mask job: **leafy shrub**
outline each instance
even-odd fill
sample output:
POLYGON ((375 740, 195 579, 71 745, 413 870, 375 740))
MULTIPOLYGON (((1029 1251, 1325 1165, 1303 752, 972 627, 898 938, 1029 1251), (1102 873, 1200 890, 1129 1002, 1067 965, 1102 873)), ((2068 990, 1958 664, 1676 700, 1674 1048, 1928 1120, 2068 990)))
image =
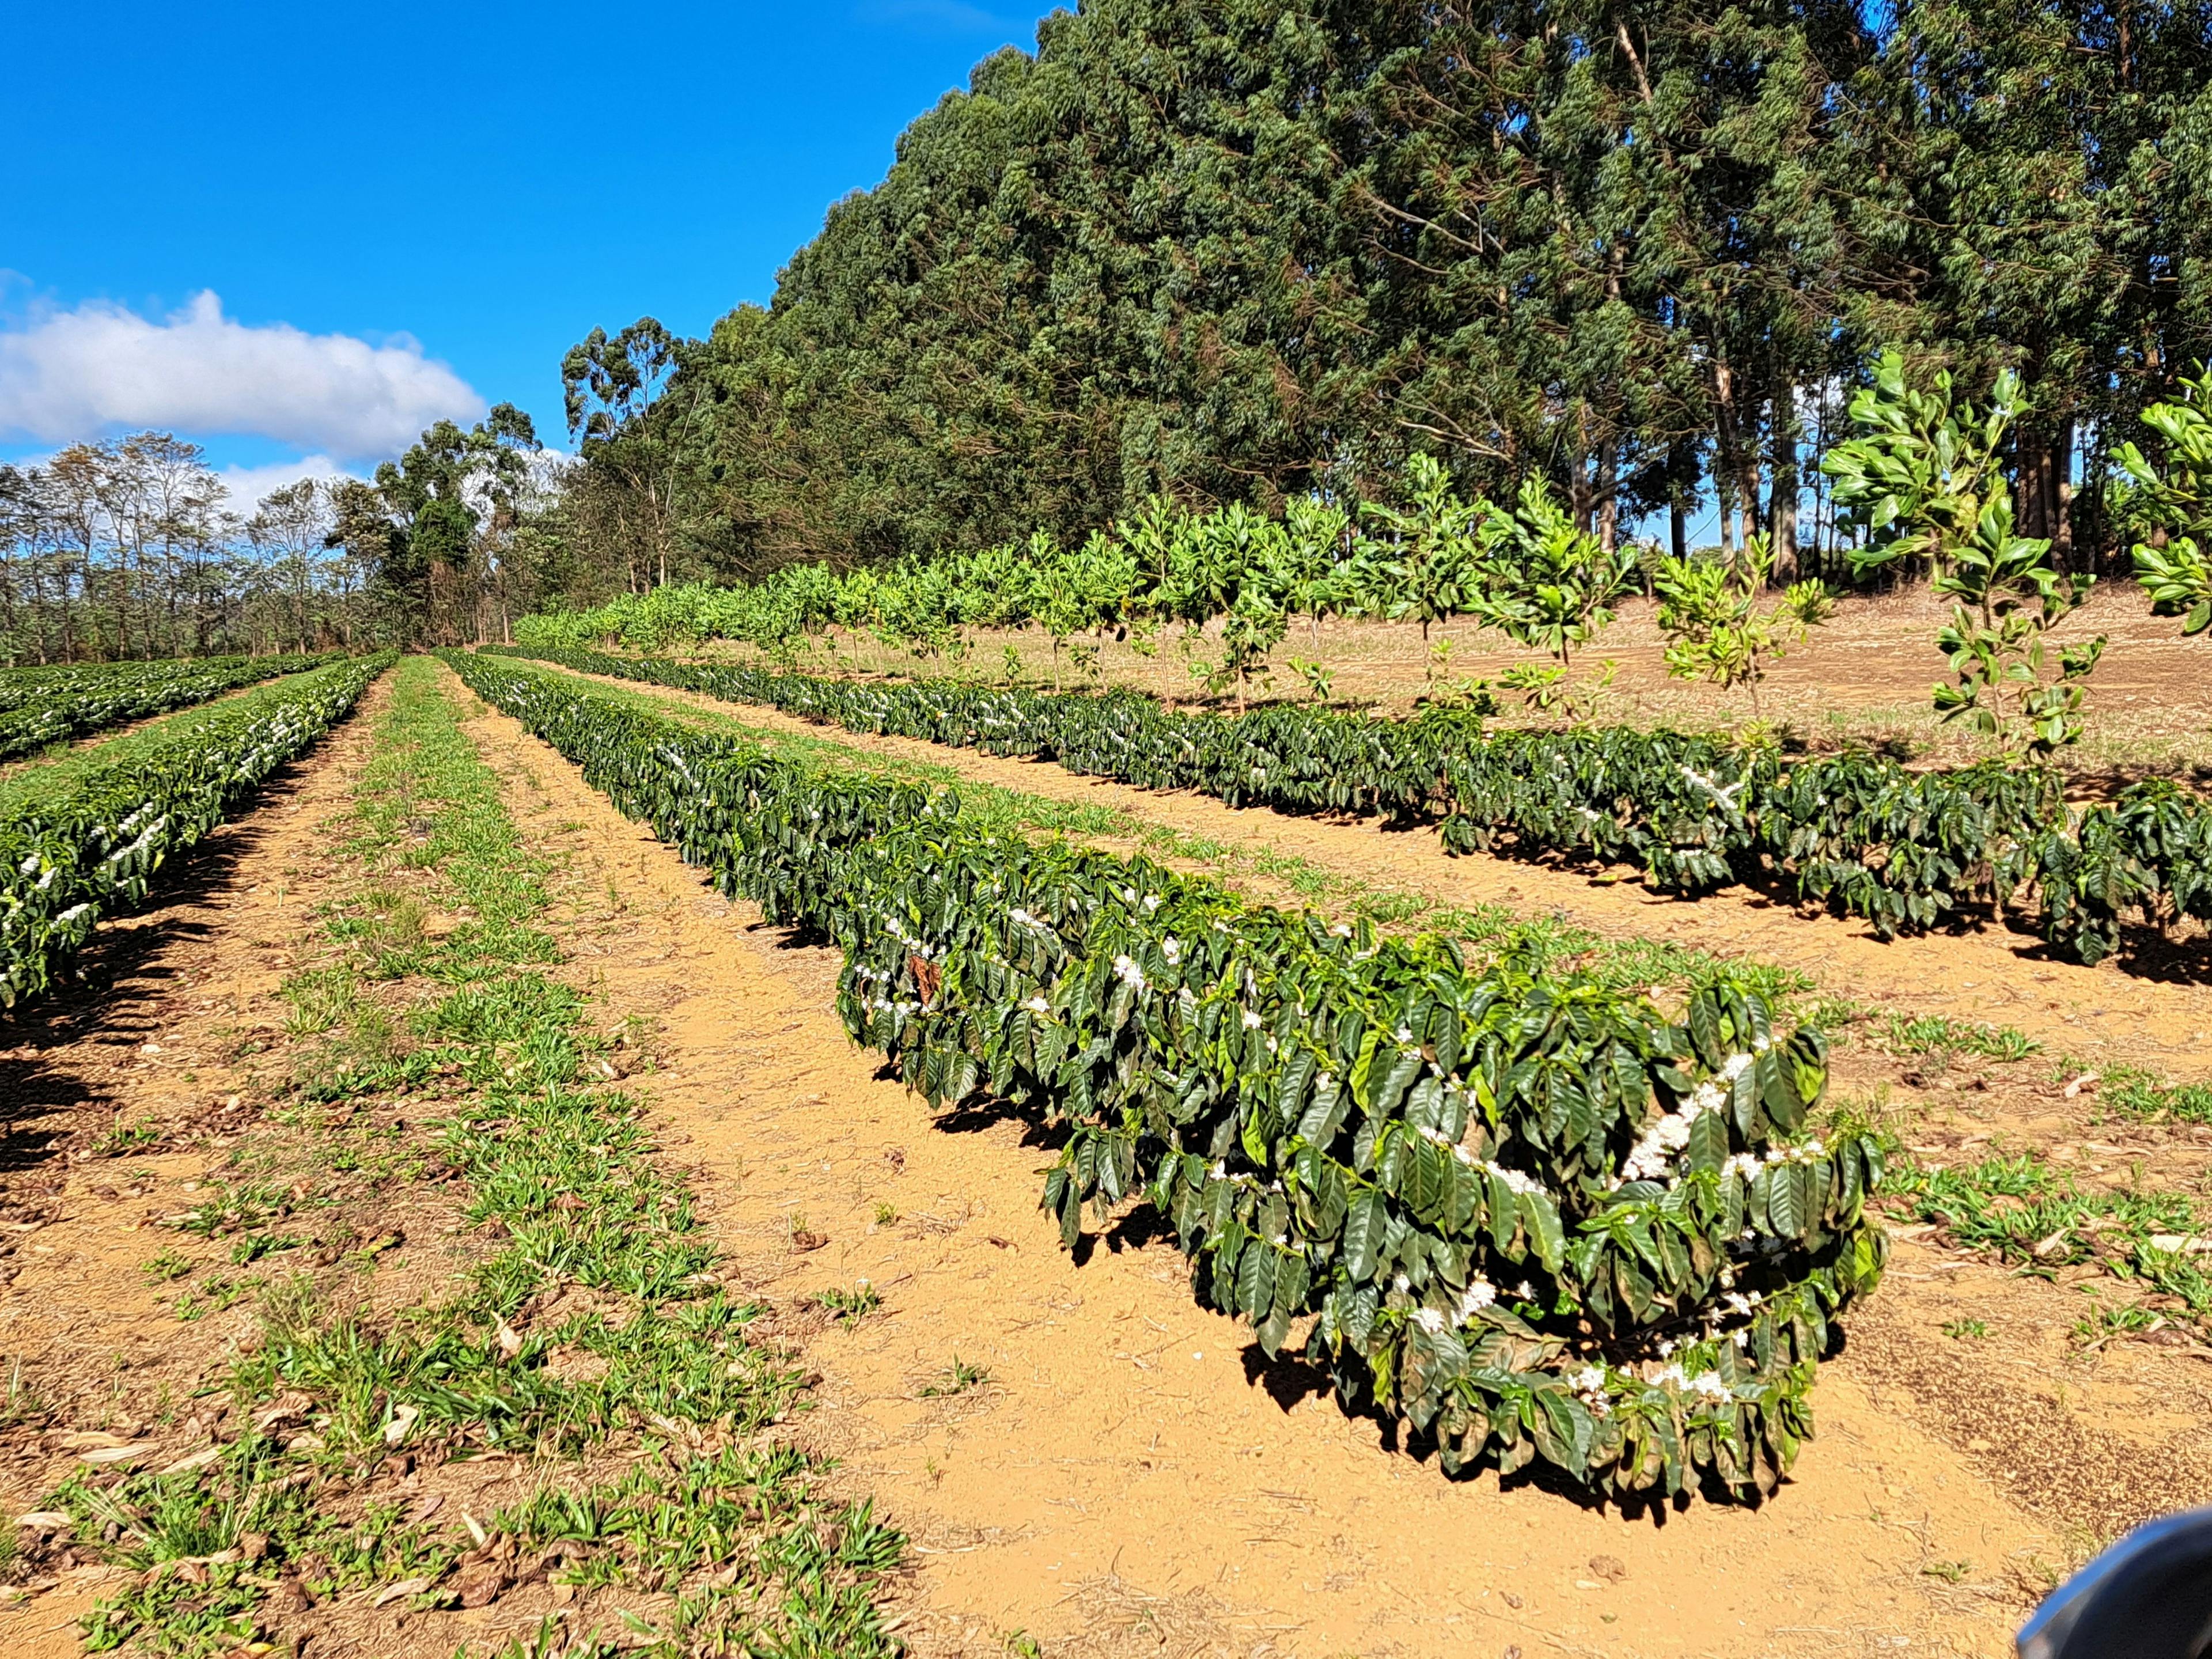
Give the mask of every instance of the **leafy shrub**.
POLYGON ((82 946, 100 919, 142 902, 157 871, 170 854, 194 845, 277 767, 307 749, 352 707, 369 682, 395 659, 389 654, 337 662, 263 700, 213 710, 143 756, 95 769, 56 798, 35 800, 0 819, 0 1007, 46 989, 57 964, 82 946))
POLYGON ((1271 1354, 1304 1322, 1306 1350, 1349 1404, 1370 1403, 1434 1438, 1445 1466, 1548 1464, 1609 1491, 1771 1490, 1809 1431, 1808 1389, 1837 1313, 1879 1279, 1884 1243, 1863 1208, 1883 1170, 1874 1143, 1853 1133, 1825 1143, 1808 1131, 1827 1073, 1820 1036, 1776 1031, 1760 1000, 1726 983, 1698 993, 1678 1026, 1643 1000, 1509 963, 1478 976, 1441 940, 1403 942, 1239 901, 1219 887, 1137 859, 967 829, 956 793, 860 774, 813 772, 751 744, 626 708, 576 682, 490 657, 449 657, 468 684, 581 764, 587 781, 771 916, 836 942, 846 957, 838 1000, 847 1026, 940 1109, 987 1096, 1020 1104, 1066 1133, 1042 1196, 1072 1245, 1092 1203, 1103 1212, 1143 1194, 1173 1224, 1206 1302, 1246 1320, 1271 1354))
POLYGON ((2060 648, 2054 674, 2046 663, 2046 635, 2082 603, 2094 578, 2056 568, 2049 540, 2015 534, 2011 491, 2001 462, 2006 438, 2028 406, 2019 375, 2009 368, 1999 373, 1984 411, 1954 400, 1950 374, 1937 372, 1928 392, 1908 386, 1903 355, 1886 349, 1869 385, 1854 393, 1849 411, 1858 434, 1834 447, 1821 461, 1838 506, 1868 538, 1849 555, 1857 574, 1925 560, 1932 568, 1932 592, 1954 601, 1951 618, 1937 635, 1955 682, 1934 687, 1933 704, 1944 720, 1959 719, 2011 750, 2041 757, 2078 740, 2087 682, 2106 646, 2104 636, 2060 648))
POLYGON ((1487 702, 1434 707, 1404 722, 1314 706, 1270 705, 1241 715, 1168 710, 1149 696, 1130 691, 1056 693, 990 688, 945 680, 883 684, 570 650, 517 649, 484 653, 526 656, 569 667, 767 706, 853 731, 915 738, 996 755, 1052 759, 1074 770, 1157 789, 1193 789, 1228 801, 1297 811, 1338 811, 1417 820, 1439 813, 1444 760, 1479 738, 1487 702))
POLYGON ((2093 964, 2116 950, 2130 920, 2151 927, 2212 919, 2212 805, 2166 781, 2135 786, 2110 805, 2069 810, 2054 769, 1993 763, 1924 773, 1860 750, 1791 761, 1772 748, 1660 730, 1482 731, 1486 706, 1428 708, 1404 721, 1309 707, 1269 706, 1241 716, 1170 712, 1134 691, 1059 694, 984 689, 948 681, 871 682, 550 648, 504 653, 767 707, 856 732, 912 737, 994 754, 1054 760, 1069 769, 1155 789, 1193 789, 1231 803, 1292 811, 1341 811, 1438 823, 1447 849, 1635 865, 1660 890, 1694 895, 1741 883, 1865 920, 1884 938, 1988 919, 2032 890, 2041 930, 2058 953, 2093 964))

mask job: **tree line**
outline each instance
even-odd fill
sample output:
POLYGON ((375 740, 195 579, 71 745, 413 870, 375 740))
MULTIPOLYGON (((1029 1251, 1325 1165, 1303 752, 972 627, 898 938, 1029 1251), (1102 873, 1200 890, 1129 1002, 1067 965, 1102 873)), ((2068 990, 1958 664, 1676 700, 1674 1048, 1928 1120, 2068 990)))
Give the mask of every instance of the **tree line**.
POLYGON ((1722 6, 1592 0, 1088 0, 1042 23, 1036 52, 1002 51, 905 132, 884 184, 842 202, 782 274, 771 305, 733 309, 702 340, 678 339, 651 319, 581 342, 562 366, 581 462, 556 491, 537 575, 547 592, 585 602, 687 579, 754 577, 807 558, 847 565, 1018 541, 1041 529, 1069 545, 1159 497, 1200 511, 1237 501, 1276 516, 1291 498, 1387 499, 1412 454, 1434 455, 1468 495, 1509 500, 1534 476, 1608 549, 1640 529, 1680 554, 1703 522, 1732 556, 1765 535, 1778 580, 1843 574, 1852 536, 1814 459, 1849 431, 1846 406, 1883 349, 1974 390, 2012 370, 2022 400, 2003 458, 2020 526, 2069 571, 2118 568, 2134 532, 2116 451, 2212 349, 2203 240, 2212 234, 2212 7, 1974 0, 1756 0, 1722 6))
POLYGON ((371 480, 309 477, 273 490, 241 514, 201 447, 156 431, 70 446, 35 466, 0 465, 0 662, 39 664, 440 644, 506 637, 510 621, 540 601, 545 570, 571 539, 559 532, 571 510, 550 484, 559 459, 539 449, 527 415, 503 404, 472 429, 441 421, 371 480))
POLYGON ((352 550, 328 544, 344 484, 310 478, 270 492, 246 515, 231 510, 229 494, 199 447, 155 431, 69 446, 38 466, 0 465, 0 661, 41 664, 322 649, 363 643, 386 632, 369 591, 373 570, 352 550))

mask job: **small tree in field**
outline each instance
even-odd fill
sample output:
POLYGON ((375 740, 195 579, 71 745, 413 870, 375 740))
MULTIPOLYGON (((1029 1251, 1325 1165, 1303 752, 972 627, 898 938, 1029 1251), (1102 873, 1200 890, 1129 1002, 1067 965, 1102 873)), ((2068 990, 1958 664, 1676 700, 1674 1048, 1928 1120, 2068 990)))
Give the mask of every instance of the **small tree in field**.
POLYGON ((1636 562, 1633 551, 1624 546, 1607 551, 1599 538, 1580 528, 1540 477, 1524 481, 1512 509, 1492 502, 1482 530, 1469 611, 1518 643, 1546 653, 1553 663, 1516 666, 1500 683, 1522 692, 1532 707, 1549 708, 1565 701, 1572 708, 1577 695, 1571 685, 1573 655, 1614 618, 1612 605, 1632 585, 1636 562))
POLYGON ((2201 368, 2198 378, 2183 378, 2184 400, 2149 405, 2141 417, 2164 441, 2165 466, 2161 473, 2132 441, 2121 446, 2114 458, 2135 487, 2134 518, 2153 528, 2154 538, 2136 543, 2133 550, 2138 582, 2147 590, 2157 614, 2183 616, 2185 635, 2197 635, 2212 626, 2212 371, 2201 368))
POLYGON ((2050 563, 2051 542, 2016 535, 2009 487, 2000 465, 2002 446, 2026 405, 2019 379, 2010 369, 1998 375, 1986 413, 1954 399, 1949 374, 1939 372, 1929 393, 1906 386, 1901 355, 1886 352, 1871 384, 1854 395, 1849 412, 1860 434, 1832 448, 1822 461, 1838 504, 1869 537, 1850 556, 1857 573, 1925 558, 1934 571, 1932 591, 1954 601, 1951 620, 1937 635, 1955 679, 1934 687, 1933 703, 1945 720, 1960 720, 2002 744, 2041 757, 2078 740, 2087 680, 2102 653, 2104 637, 2061 648, 2051 665, 2045 636, 2083 602, 2094 578, 2061 574, 2050 563))
POLYGON ((1281 584, 1286 611, 1308 617, 1310 642, 1317 647, 1322 615, 1338 611, 1347 601, 1345 554, 1351 531, 1350 517, 1340 505, 1314 496, 1295 497, 1286 504, 1282 541, 1284 551, 1281 584))
POLYGON ((1760 608, 1773 574, 1774 556, 1765 535, 1747 538, 1743 556, 1735 562, 1662 558, 1654 580, 1660 603, 1658 623, 1668 640, 1665 657, 1671 676, 1707 681, 1729 690, 1747 688, 1755 714, 1759 708, 1759 685, 1771 662, 1778 661, 1832 611, 1832 600, 1818 580, 1794 583, 1771 608, 1760 608))
POLYGON ((1369 501, 1361 511, 1391 533, 1384 564, 1390 588, 1383 610, 1391 619, 1419 621, 1425 644, 1434 623, 1469 608, 1470 587, 1484 508, 1481 503, 1464 501, 1453 490, 1449 472, 1435 456, 1417 453, 1407 459, 1404 471, 1405 507, 1369 501))

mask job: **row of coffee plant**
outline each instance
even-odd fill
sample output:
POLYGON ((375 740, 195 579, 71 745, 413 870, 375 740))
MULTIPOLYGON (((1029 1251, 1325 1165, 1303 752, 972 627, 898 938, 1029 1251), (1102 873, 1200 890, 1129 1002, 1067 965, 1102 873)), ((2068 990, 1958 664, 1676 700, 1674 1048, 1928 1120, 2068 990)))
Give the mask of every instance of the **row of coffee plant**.
POLYGON ((0 1006, 10 1006, 47 988, 60 966, 84 944, 101 919, 139 905, 164 860, 201 840, 279 766, 307 750, 352 708, 367 685, 395 659, 387 654, 345 659, 198 716, 150 750, 88 772, 52 796, 41 797, 0 818, 0 1006))
POLYGON ((1660 889, 1692 895, 1740 883, 1867 920, 1884 936, 1996 919, 2024 896, 2055 950, 2091 963, 2113 952, 2130 923, 2154 929, 2212 919, 2212 805, 2166 781, 2136 785, 2111 804, 2069 809, 2051 769, 1992 763, 1922 773, 1862 751, 1793 760, 1771 746, 1626 727, 1483 732, 1476 708, 1432 708, 1404 721, 1300 706, 1273 705, 1243 714, 1171 711, 1136 692, 1060 693, 981 687, 949 680, 874 682, 572 650, 524 653, 569 667, 758 704, 856 732, 902 736, 1034 759, 1152 789, 1190 788, 1231 802, 1291 811, 1340 811, 1439 823, 1448 848, 1637 866, 1660 889))
POLYGON ((1443 940, 1404 941, 1243 902, 1217 884, 1061 840, 1035 842, 969 826, 955 792, 781 759, 763 747, 640 710, 583 682, 506 657, 448 655, 469 686, 582 766, 586 781, 767 914, 842 948, 839 1008, 847 1027, 941 1110, 987 1097, 1018 1106, 1066 1137, 1042 1196, 1073 1246, 1089 1202, 1103 1215, 1142 1196, 1173 1224, 1206 1304, 1247 1320, 1270 1355, 1299 1331, 1349 1407, 1371 1406, 1433 1438, 1445 1466, 1548 1464, 1602 1491, 1771 1490, 1809 1431, 1808 1394, 1838 1310, 1879 1280, 1884 1243, 1864 1208, 1882 1168, 1867 1138, 1812 1133, 1827 1066, 1818 1033, 1777 1031, 1759 1000, 1726 982, 1698 992, 1677 1025, 1642 999, 1508 962, 1478 974, 1443 940))
POLYGON ((244 686, 322 665, 340 653, 310 656, 234 657, 88 665, 0 672, 0 760, 14 758, 56 743, 96 733, 122 724, 191 706, 244 686))

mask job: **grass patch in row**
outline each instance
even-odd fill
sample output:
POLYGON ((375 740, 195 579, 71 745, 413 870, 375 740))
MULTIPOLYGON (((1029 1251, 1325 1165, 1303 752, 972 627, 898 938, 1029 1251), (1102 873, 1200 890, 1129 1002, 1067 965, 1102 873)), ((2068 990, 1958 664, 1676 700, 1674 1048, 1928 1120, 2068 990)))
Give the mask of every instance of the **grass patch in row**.
POLYGON ((2090 1267, 2133 1295, 2117 1307, 2099 1297, 2075 1330, 2089 1340, 2177 1323, 2212 1337, 2212 1285, 2201 1232, 2208 1225, 2191 1196, 2135 1185, 2118 1189, 2085 1188, 2073 1174, 2029 1152, 1944 1168, 1899 1156, 1893 1164, 1885 1200, 1893 1212, 1938 1227, 1945 1242, 1959 1248, 1984 1252, 2024 1273, 2054 1279, 2061 1268, 2090 1267))
MULTIPOLYGON (((2097 1097, 2109 1111, 2130 1118, 2212 1125, 2212 1086, 2203 1084, 2172 1084, 2156 1073, 2139 1066, 2115 1066, 2104 1068, 2097 1097)), ((2066 1073, 2069 1077, 2080 1074, 2077 1068, 2066 1073)))
POLYGON ((1884 1044, 1894 1054, 1909 1056, 1925 1056, 1947 1065, 1965 1058, 2008 1063, 2021 1060, 2040 1051, 2041 1045, 2014 1028, 1962 1020, 1942 1015, 1911 1017, 1894 1013, 1889 1017, 1884 1033, 1884 1044))
MULTIPOLYGON (((478 1604, 537 1582, 623 1591, 624 1652, 873 1656, 896 1651, 874 1609, 878 1583, 903 1547, 867 1510, 827 1495, 820 1462, 793 1448, 761 1443, 761 1431, 803 1405, 799 1377, 749 1333, 763 1310, 726 1296, 685 1188, 657 1169, 633 1097, 581 1080, 600 1048, 583 997, 545 972, 560 951, 541 927, 546 868, 524 848, 428 659, 403 665, 342 847, 364 879, 322 919, 337 957, 287 985, 300 1053, 288 1117, 328 1170, 382 1158, 387 1180, 459 1178, 462 1219, 503 1237, 442 1298, 381 1314, 298 1273, 271 1278, 260 1294, 263 1331, 222 1379, 246 1430, 201 1466, 167 1474, 84 1472, 48 1500, 111 1559, 140 1576, 86 1619, 87 1648, 201 1656, 265 1643, 278 1590, 313 1604, 359 1593, 407 1610, 478 1604), (415 1522, 375 1486, 394 1457, 434 1465, 493 1450, 562 1462, 538 1494, 483 1521, 415 1522), (352 1124, 353 1109, 376 1099, 437 1112, 410 1143, 352 1124), (599 1479, 607 1453, 652 1458, 599 1479), (453 925, 428 926, 432 903, 453 925)), ((289 1197, 246 1156, 207 1191, 185 1225, 206 1237, 277 1240, 289 1197)), ((572 1623, 501 1649, 519 1655, 554 1637, 572 1653, 613 1644, 572 1623)), ((149 1272, 182 1279, 167 1251, 149 1272)))

